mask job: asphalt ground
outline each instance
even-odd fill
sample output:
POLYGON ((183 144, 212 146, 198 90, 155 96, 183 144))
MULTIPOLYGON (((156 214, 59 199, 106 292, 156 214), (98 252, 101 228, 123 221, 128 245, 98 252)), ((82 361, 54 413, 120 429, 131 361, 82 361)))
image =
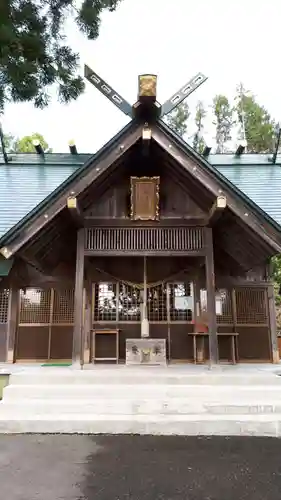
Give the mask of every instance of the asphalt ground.
POLYGON ((106 436, 50 435, 0 435, 0 500, 9 500, 162 500, 281 500, 281 440, 268 438, 236 437, 238 438, 205 437, 106 436))

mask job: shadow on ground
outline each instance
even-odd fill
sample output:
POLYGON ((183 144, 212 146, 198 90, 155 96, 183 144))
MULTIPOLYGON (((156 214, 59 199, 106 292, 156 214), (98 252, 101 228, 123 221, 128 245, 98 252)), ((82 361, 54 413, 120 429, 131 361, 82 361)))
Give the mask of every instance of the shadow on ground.
POLYGON ((281 482, 281 440, 268 438, 212 438, 133 436, 40 436, 36 435, 14 436, 1 436, 0 437, 0 467, 1 499, 12 500, 161 500, 280 500, 281 482))

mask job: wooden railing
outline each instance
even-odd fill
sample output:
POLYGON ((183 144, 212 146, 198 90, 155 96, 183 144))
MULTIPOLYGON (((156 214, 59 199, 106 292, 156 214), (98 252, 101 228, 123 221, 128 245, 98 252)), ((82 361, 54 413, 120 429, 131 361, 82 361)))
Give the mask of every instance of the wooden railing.
POLYGON ((171 228, 159 228, 151 227, 143 228, 137 227, 135 228, 87 228, 85 231, 85 250, 95 253, 103 253, 122 254, 125 252, 136 254, 146 252, 147 254, 168 253, 180 253, 197 252, 204 249, 203 231, 201 227, 185 228, 187 227, 171 228))

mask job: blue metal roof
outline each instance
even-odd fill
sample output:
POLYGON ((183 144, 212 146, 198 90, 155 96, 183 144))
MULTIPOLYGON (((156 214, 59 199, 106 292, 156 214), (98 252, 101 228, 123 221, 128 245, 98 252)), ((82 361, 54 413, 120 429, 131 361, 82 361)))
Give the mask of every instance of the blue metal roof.
POLYGON ((259 206, 265 212, 279 224, 281 225, 281 165, 263 164, 235 165, 216 165, 216 167, 220 173, 224 175, 227 179, 259 206))
POLYGON ((0 238, 41 202, 68 177, 80 166, 78 165, 69 165, 65 164, 55 165, 36 165, 24 164, 0 165, 0 238))
MULTIPOLYGON (((37 154, 26 153, 28 154, 13 154, 9 163, 5 165, 3 157, 0 153, 0 238, 64 182, 71 175, 85 164, 94 155, 88 154, 62 154, 50 153, 43 156, 37 154)), ((235 186, 255 203, 276 222, 281 225, 281 154, 277 158, 276 164, 272 165, 270 155, 245 154, 238 157, 232 154, 225 155, 210 155, 207 161, 235 186)))

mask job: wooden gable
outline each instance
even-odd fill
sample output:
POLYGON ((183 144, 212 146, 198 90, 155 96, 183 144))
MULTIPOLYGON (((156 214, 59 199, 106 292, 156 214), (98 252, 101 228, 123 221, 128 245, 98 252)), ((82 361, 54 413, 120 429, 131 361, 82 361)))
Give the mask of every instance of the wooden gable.
MULTIPOLYGON (((48 228, 60 224, 68 232, 65 217, 68 197, 74 194, 81 209, 82 221, 84 217, 102 221, 108 219, 109 223, 119 219, 120 225, 125 219, 130 224, 146 223, 158 224, 162 222, 172 225, 177 223, 191 226, 191 219, 195 218, 195 225, 208 224, 208 215, 215 200, 222 193, 227 199, 227 210, 237 218, 230 222, 242 224, 245 237, 253 235, 252 247, 256 249, 263 248, 263 255, 272 255, 281 251, 281 237, 280 228, 266 217, 255 205, 209 165, 205 159, 194 151, 162 124, 158 123, 151 127, 151 138, 149 149, 144 150, 142 140, 142 126, 131 123, 116 137, 73 176, 50 196, 35 212, 5 238, 1 251, 4 257, 9 258, 35 237, 37 238, 44 231, 52 244, 53 238, 48 228), (131 177, 159 177, 159 220, 137 221, 131 219, 131 177), (245 232, 245 228, 249 228, 249 233, 245 232), (255 243, 261 241, 260 245, 255 243)), ((237 253, 233 244, 229 243, 229 252, 233 252, 234 258, 237 253)), ((223 221, 230 237, 227 215, 223 221)), ((246 265, 252 260, 248 254, 246 265)), ((220 229, 213 232, 220 235, 220 229)), ((47 238, 44 246, 48 245, 47 238)), ((246 252, 242 247, 241 252, 246 252)))
POLYGON ((114 184, 109 186, 99 198, 94 200, 85 213, 86 217, 91 217, 97 219, 125 219, 134 221, 151 221, 175 219, 180 220, 188 220, 191 218, 202 218, 207 215, 193 198, 187 187, 174 179, 171 175, 168 170, 163 167, 159 176, 159 169, 152 170, 150 177, 146 176, 144 177, 130 176, 130 164, 127 171, 114 184), (143 185, 149 188, 148 191, 141 192, 143 185), (136 206, 133 205, 136 199, 136 206))

